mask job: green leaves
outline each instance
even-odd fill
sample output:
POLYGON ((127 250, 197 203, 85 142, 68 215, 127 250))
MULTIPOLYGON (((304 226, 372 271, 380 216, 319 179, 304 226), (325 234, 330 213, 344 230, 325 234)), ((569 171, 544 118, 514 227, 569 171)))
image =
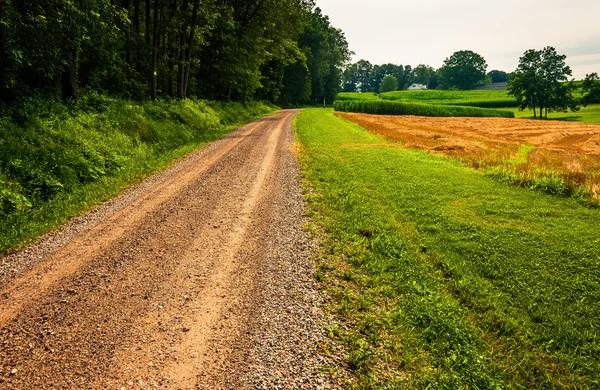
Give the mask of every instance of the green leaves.
POLYGON ((514 112, 508 111, 463 106, 441 105, 434 105, 378 100, 338 100, 335 104, 335 110, 345 112, 355 112, 372 114, 391 115, 412 115, 438 117, 497 117, 514 118, 514 112))
POLYGON ((484 81, 486 76, 487 63, 481 55, 469 50, 464 50, 453 53, 451 57, 445 59, 443 67, 439 71, 439 82, 443 89, 450 89, 455 88, 461 90, 469 90, 479 83, 484 81))
POLYGON ((567 110, 578 111, 577 101, 572 95, 575 86, 567 80, 572 74, 571 68, 565 64, 566 55, 559 55, 553 47, 548 46, 541 50, 527 50, 520 59, 519 65, 509 84, 509 94, 516 98, 521 111, 527 108, 534 110, 534 118, 537 114, 535 109, 539 108, 541 118, 545 109, 546 118, 548 112, 556 111, 567 112, 567 110))

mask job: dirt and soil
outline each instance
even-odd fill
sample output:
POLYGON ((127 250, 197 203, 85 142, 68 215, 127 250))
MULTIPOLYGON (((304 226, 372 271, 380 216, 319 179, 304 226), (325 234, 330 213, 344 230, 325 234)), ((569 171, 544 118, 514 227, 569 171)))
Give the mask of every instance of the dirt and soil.
POLYGON ((324 364, 336 364, 324 357, 323 348, 328 342, 324 329, 328 321, 321 308, 325 300, 313 278, 315 270, 311 258, 311 240, 303 229, 305 214, 297 163, 293 153, 292 120, 297 111, 283 111, 247 126, 198 151, 164 171, 25 249, 2 259, 0 270, 0 389, 104 389, 335 388, 321 371, 324 364))
POLYGON ((354 122, 374 133, 382 135, 391 140, 402 142, 402 147, 423 149, 457 159, 474 168, 501 167, 507 171, 515 172, 523 177, 524 183, 534 177, 544 176, 558 177, 564 181, 568 187, 582 187, 587 189, 595 199, 600 201, 600 125, 557 121, 496 118, 440 118, 409 116, 391 116, 350 113, 335 113, 340 117, 354 122))
POLYGON ((352 121, 374 132, 396 140, 404 142, 411 146, 429 149, 449 149, 453 147, 466 148, 478 148, 483 143, 493 144, 500 143, 519 145, 530 145, 550 150, 565 151, 581 154, 600 156, 600 125, 571 122, 497 118, 445 118, 410 116, 392 116, 351 113, 336 113, 341 117, 352 121))

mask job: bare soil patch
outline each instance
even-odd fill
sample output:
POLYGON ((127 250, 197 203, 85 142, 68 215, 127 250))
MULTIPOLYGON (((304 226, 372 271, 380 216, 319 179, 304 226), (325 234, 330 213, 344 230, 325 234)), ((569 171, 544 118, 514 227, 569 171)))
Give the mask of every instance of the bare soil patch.
POLYGON ((565 180, 568 185, 581 185, 595 193, 596 197, 600 196, 600 125, 568 122, 496 118, 440 118, 409 116, 392 116, 351 113, 335 113, 340 117, 354 122, 374 133, 382 135, 389 139, 403 143, 405 147, 422 149, 456 158, 476 168, 485 168, 508 165, 517 173, 527 176, 555 176, 565 180), (524 151, 523 146, 529 147, 524 151))

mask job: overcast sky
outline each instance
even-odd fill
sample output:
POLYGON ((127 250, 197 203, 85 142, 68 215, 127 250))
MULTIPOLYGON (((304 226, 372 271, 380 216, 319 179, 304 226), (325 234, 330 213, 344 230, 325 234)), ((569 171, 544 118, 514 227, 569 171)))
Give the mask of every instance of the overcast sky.
POLYGON ((546 46, 554 46, 560 54, 567 54, 567 64, 572 67, 574 77, 578 79, 585 77, 586 73, 600 72, 600 0, 446 0, 316 0, 317 4, 330 19, 334 26, 343 30, 352 50, 356 53, 354 60, 366 59, 375 64, 391 63, 416 66, 421 63, 439 68, 445 59, 458 50, 472 50, 482 55, 488 63, 488 70, 497 69, 509 72, 515 70, 520 56, 528 49, 541 49, 546 46))

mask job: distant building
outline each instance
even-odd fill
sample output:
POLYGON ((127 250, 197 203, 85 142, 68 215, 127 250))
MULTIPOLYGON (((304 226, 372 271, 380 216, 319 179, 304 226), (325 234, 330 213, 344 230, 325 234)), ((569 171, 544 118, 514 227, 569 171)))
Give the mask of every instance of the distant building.
POLYGON ((508 88, 508 83, 506 82, 497 82, 499 83, 494 83, 476 86, 474 89, 477 90, 507 90, 508 88))
POLYGON ((406 89, 410 90, 427 90, 427 86, 423 84, 415 84, 417 83, 413 84, 406 89))

